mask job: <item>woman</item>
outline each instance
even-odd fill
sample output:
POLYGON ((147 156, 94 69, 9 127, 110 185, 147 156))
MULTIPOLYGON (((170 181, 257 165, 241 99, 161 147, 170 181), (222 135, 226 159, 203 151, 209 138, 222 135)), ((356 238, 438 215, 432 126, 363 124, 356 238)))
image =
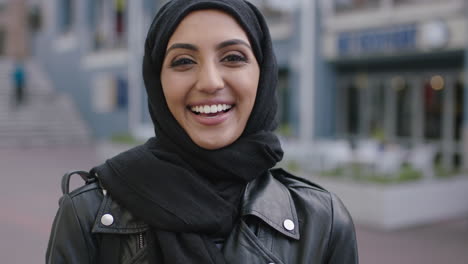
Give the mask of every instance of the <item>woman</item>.
POLYGON ((140 146, 118 155, 90 172, 87 185, 68 194, 68 174, 64 181, 64 192, 54 224, 47 252, 47 263, 313 263, 357 263, 357 251, 353 224, 344 206, 334 195, 315 185, 279 169, 270 170, 281 159, 283 154, 279 141, 273 133, 276 112, 275 93, 277 70, 268 29, 262 16, 252 4, 242 0, 172 0, 162 7, 153 21, 146 40, 143 73, 149 100, 149 108, 157 137, 140 146))

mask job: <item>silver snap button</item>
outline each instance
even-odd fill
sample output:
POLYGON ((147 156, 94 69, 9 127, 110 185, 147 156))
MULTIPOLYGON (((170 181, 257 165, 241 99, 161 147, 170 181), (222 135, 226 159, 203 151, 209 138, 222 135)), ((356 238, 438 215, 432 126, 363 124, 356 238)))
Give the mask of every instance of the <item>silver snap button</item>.
POLYGON ((284 220, 283 225, 286 230, 290 231, 294 230, 295 226, 293 221, 289 219, 285 219, 287 220, 284 220))
POLYGON ((114 220, 113 216, 110 214, 104 214, 101 218, 101 223, 106 226, 109 226, 113 224, 114 220))

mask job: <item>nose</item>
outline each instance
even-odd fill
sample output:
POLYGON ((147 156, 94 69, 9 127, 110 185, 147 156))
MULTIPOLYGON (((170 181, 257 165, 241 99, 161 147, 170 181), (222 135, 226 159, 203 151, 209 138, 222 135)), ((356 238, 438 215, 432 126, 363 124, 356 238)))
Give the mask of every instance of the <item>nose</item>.
POLYGON ((215 63, 206 63, 199 68, 198 77, 196 85, 196 89, 203 92, 208 93, 215 93, 224 87, 224 81, 222 75, 220 71, 215 63))

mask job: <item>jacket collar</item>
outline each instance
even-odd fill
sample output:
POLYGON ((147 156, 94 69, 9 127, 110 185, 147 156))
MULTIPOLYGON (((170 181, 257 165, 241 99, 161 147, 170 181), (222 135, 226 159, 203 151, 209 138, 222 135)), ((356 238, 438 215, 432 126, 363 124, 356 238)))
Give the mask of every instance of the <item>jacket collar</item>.
MULTIPOLYGON (((298 240, 300 237, 298 220, 296 210, 290 193, 286 186, 276 178, 285 172, 280 169, 274 169, 249 183, 246 187, 243 198, 241 215, 246 216, 250 215, 255 216, 285 236, 298 240)), ((147 224, 137 219, 126 209, 120 206, 103 190, 105 194, 92 229, 92 233, 116 233, 125 234, 140 233, 150 229, 147 224), (111 215, 113 222, 109 225, 108 220, 111 215)))
POLYGON ((102 201, 92 229, 92 233, 103 233, 134 234, 141 233, 149 229, 149 226, 145 223, 135 218, 128 210, 121 206, 115 201, 114 201, 110 195, 106 194, 106 190, 103 189, 104 197, 102 201))
POLYGON ((298 219, 296 209, 290 193, 286 186, 279 181, 275 176, 280 176, 284 171, 280 169, 275 169, 249 183, 246 187, 243 199, 242 211, 241 212, 242 216, 254 215, 282 234, 294 239, 299 240, 300 236, 298 219))

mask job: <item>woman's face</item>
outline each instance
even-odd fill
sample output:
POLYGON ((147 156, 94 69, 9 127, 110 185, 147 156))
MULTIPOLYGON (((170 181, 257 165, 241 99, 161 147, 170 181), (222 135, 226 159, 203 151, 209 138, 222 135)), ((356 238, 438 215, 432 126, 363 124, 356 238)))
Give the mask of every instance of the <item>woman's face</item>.
POLYGON ((242 134, 254 105, 259 80, 260 70, 247 36, 239 24, 230 16, 220 11, 214 10, 202 10, 192 12, 182 20, 169 40, 161 73, 161 79, 163 90, 168 107, 174 117, 195 143, 202 148, 213 150, 224 147, 234 142, 242 134))

